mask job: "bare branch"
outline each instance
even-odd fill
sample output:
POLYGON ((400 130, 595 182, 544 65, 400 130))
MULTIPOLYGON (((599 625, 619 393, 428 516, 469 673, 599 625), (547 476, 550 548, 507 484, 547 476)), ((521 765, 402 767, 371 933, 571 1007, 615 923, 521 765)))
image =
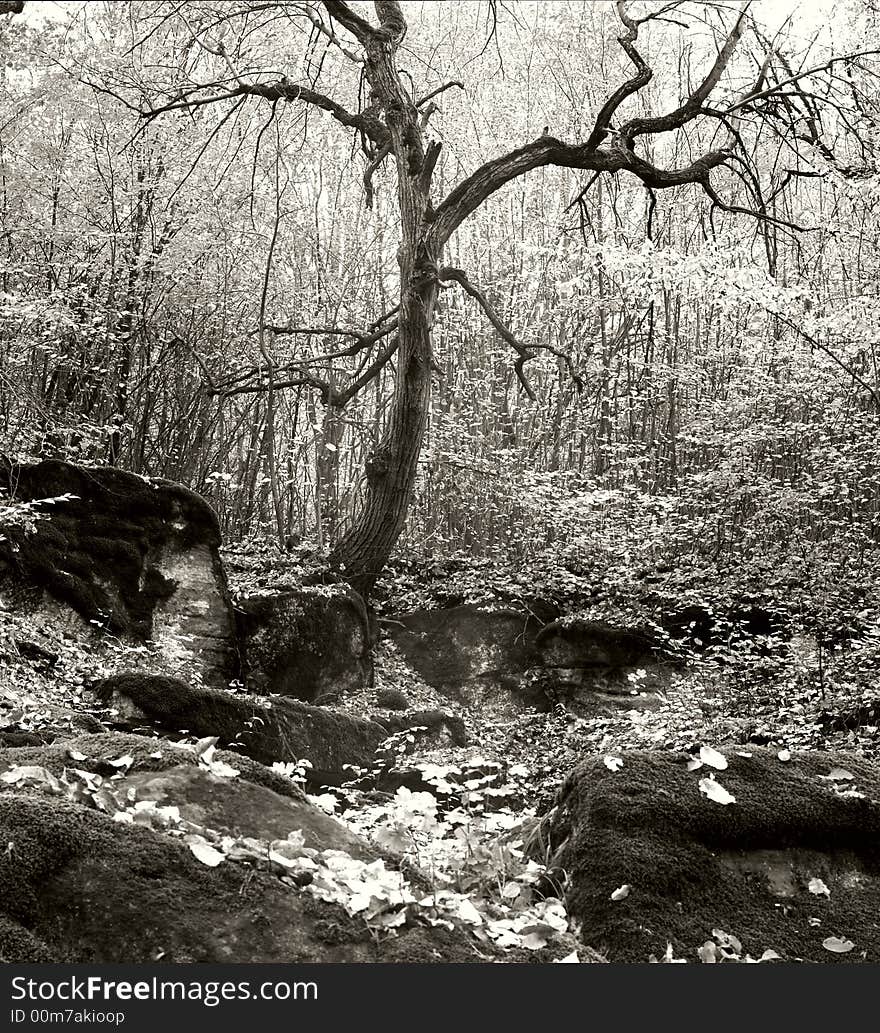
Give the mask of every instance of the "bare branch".
POLYGON ((392 147, 390 140, 377 150, 375 157, 368 164, 364 172, 363 179, 365 199, 365 204, 368 209, 372 210, 374 196, 373 177, 391 152, 392 147))
POLYGON ((725 114, 731 114, 761 99, 772 96, 791 84, 808 77, 829 70, 838 63, 845 62, 850 62, 862 57, 873 56, 880 54, 880 49, 871 49, 854 54, 835 57, 822 64, 793 75, 782 81, 744 98, 729 108, 725 110, 725 114))
POLYGON ((587 141, 587 147, 597 147, 609 133, 611 118, 622 102, 646 86, 653 77, 653 72, 634 45, 637 39, 639 23, 629 17, 623 0, 617 0, 617 12, 627 31, 617 39, 636 69, 636 75, 619 86, 605 102, 597 115, 595 125, 587 141))
POLYGON ((710 183, 707 181, 701 184, 705 192, 715 207, 727 212, 748 215, 761 221, 780 226, 799 232, 806 232, 809 227, 804 227, 792 222, 772 215, 761 209, 754 209, 728 203, 724 201, 710 183))
POLYGON ((327 111, 342 125, 359 130, 379 146, 383 146, 391 139, 388 129, 380 119, 368 112, 352 113, 330 98, 307 87, 297 85, 282 79, 274 83, 242 83, 228 91, 199 98, 193 96, 195 89, 188 91, 185 97, 177 97, 165 104, 145 110, 137 109, 144 118, 153 119, 168 111, 187 110, 242 96, 258 96, 274 102, 281 100, 290 102, 299 100, 327 111))
POLYGON ((296 367, 328 361, 342 357, 352 356, 372 346, 398 328, 398 322, 396 318, 381 326, 364 333, 358 331, 335 328, 295 328, 269 325, 265 327, 277 335, 341 336, 355 338, 355 343, 347 348, 323 355, 297 360, 296 367))
POLYGON ((876 408, 880 411, 880 396, 875 388, 861 377, 848 365, 836 355, 831 349, 803 330, 798 324, 777 312, 771 312, 775 318, 794 331, 808 343, 828 356, 836 365, 842 369, 852 378, 853 382, 858 384, 868 392, 876 408))
POLYGON ((363 58, 345 45, 330 26, 326 25, 318 13, 308 4, 303 4, 295 6, 312 24, 316 30, 326 37, 332 45, 336 47, 343 55, 354 63, 362 64, 363 58))
POLYGON ((358 393, 380 373, 397 351, 399 343, 399 339, 395 337, 348 387, 343 391, 331 396, 329 404, 341 409, 358 393))
POLYGON ((476 300, 498 334, 518 354, 514 366, 518 380, 531 401, 536 400, 535 392, 527 380, 524 368, 526 363, 535 357, 535 353, 540 350, 547 351, 562 359, 566 364, 570 374, 579 391, 583 389, 583 380, 575 370, 570 356, 555 347, 545 344, 526 345, 518 339, 500 318, 484 293, 470 281, 464 271, 456 267, 444 266, 438 271, 438 280, 443 281, 453 281, 459 284, 465 292, 476 300))
POLYGON ((419 108, 440 94, 453 87, 457 88, 464 89, 464 84, 456 80, 444 84, 431 91, 427 94, 416 100, 416 107, 419 108))
MULTIPOLYGON (((207 394, 224 398, 247 394, 258 394, 296 387, 308 387, 318 391, 325 405, 340 410, 382 371, 397 351, 399 342, 396 336, 363 370, 343 391, 331 385, 328 381, 313 374, 304 368, 307 364, 318 361, 318 357, 297 364, 275 365, 255 367, 221 384, 215 384, 208 378, 207 394), (277 376, 284 373, 292 374, 288 379, 278 380, 277 376), (250 382, 251 377, 257 378, 250 382)), ((321 361, 353 353, 349 350, 329 356, 320 357, 321 361)))
POLYGON ((746 24, 746 15, 753 0, 746 0, 727 38, 710 70, 702 82, 679 108, 664 115, 632 119, 621 127, 619 135, 628 141, 637 136, 654 133, 667 132, 680 128, 695 118, 722 76, 739 42, 746 24))
POLYGON ((442 247, 457 227, 490 196, 508 182, 532 170, 549 165, 584 169, 588 171, 614 173, 627 170, 655 190, 708 181, 710 170, 725 163, 731 154, 728 150, 710 151, 683 168, 667 170, 660 169, 635 155, 625 141, 615 138, 611 145, 594 148, 584 145, 569 145, 549 136, 542 136, 533 142, 486 163, 455 187, 437 209, 429 236, 433 247, 442 247))

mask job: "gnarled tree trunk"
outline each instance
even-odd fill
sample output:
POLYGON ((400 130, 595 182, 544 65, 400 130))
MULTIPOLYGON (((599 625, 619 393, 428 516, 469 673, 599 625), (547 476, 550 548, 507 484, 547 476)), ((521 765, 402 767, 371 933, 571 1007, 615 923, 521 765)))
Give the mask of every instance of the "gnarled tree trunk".
POLYGON ((414 100, 405 89, 396 67, 396 50, 406 30, 397 2, 375 4, 382 26, 362 38, 366 51, 365 73, 383 113, 391 138, 389 146, 397 165, 398 200, 401 224, 401 242, 398 252, 400 283, 396 380, 390 416, 381 441, 366 463, 366 491, 354 525, 334 547, 330 560, 341 568, 354 588, 368 596, 403 530, 414 487, 429 411, 433 360, 431 330, 438 289, 438 246, 428 242, 431 217, 430 186, 439 146, 424 147, 423 126, 414 100))

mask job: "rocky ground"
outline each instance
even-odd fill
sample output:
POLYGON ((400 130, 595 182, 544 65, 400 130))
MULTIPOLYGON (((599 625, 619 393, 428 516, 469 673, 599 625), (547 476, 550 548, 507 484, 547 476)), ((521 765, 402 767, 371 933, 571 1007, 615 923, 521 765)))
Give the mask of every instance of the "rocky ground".
POLYGON ((709 606, 686 597, 596 604, 584 577, 543 580, 461 564, 388 575, 374 611, 307 556, 219 551, 219 530, 203 500, 169 484, 49 462, 28 470, 36 497, 52 488, 54 513, 0 546, 0 845, 0 959, 13 960, 505 961, 509 962, 867 960, 880 958, 880 713, 871 636, 851 635, 821 649, 763 595, 709 606))

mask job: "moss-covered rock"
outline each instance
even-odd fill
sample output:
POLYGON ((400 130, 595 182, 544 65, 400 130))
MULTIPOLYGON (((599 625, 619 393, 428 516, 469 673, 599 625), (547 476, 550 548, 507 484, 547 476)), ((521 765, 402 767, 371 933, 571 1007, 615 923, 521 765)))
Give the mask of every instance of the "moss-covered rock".
POLYGON ((176 663, 191 661, 207 679, 225 684, 238 670, 232 614, 218 549, 220 537, 216 515, 205 500, 183 486, 161 479, 149 479, 111 468, 86 468, 53 459, 37 464, 0 464, 0 488, 25 503, 70 496, 65 500, 36 507, 45 517, 37 521, 35 533, 12 529, 0 544, 0 581, 9 586, 8 596, 30 607, 44 608, 46 596, 72 609, 89 626, 139 640, 153 639, 176 663))
POLYGON ((16 767, 42 767, 60 779, 70 767, 111 778, 110 787, 117 800, 151 800, 159 806, 176 806, 183 819, 225 835, 249 837, 268 841, 286 838, 291 831, 302 831, 307 848, 336 849, 365 860, 373 860, 379 855, 344 825, 308 802, 300 789, 290 779, 247 758, 222 750, 213 755, 239 773, 231 777, 216 774, 207 766, 201 765, 196 751, 192 747, 120 732, 79 737, 47 746, 0 750, 0 773, 16 767), (117 762, 124 757, 130 759, 122 770, 117 762))
POLYGON ((618 670, 656 662, 660 646, 652 635, 639 629, 619 628, 602 621, 562 618, 544 626, 537 635, 535 644, 544 666, 558 668, 600 668, 606 670, 618 670))
POLYGON ((535 855, 568 873, 567 907, 582 926, 583 940, 615 961, 643 962, 652 954, 661 957, 670 942, 677 956, 696 961, 696 951, 718 928, 738 937, 744 952, 757 959, 768 948, 793 961, 880 960, 880 767, 846 754, 802 753, 784 763, 773 750, 727 750, 728 769, 688 771, 687 756, 669 753, 624 752, 620 770, 610 771, 601 757, 586 760, 570 773, 531 846, 535 855), (711 774, 736 800, 722 806, 701 793, 699 783, 711 774), (837 955, 823 948, 823 940, 834 935, 854 942, 853 951, 837 955), (809 882, 820 878, 830 890, 830 897, 809 892, 809 882), (611 900, 612 893, 624 884, 630 887, 625 899, 611 900))
POLYGON ((450 745, 461 747, 468 745, 469 739, 464 721, 460 716, 439 710, 421 710, 410 712, 404 715, 396 714, 372 714, 372 720, 379 724, 391 734, 414 728, 425 729, 425 735, 436 742, 446 739, 450 745))
POLYGON ((264 764, 308 759, 312 765, 310 776, 317 782, 336 784, 345 780, 344 765, 370 766, 379 743, 388 735, 386 729, 376 723, 287 699, 274 699, 271 704, 263 704, 245 696, 195 688, 177 679, 133 672, 110 677, 97 684, 94 689, 103 701, 113 703, 134 720, 146 721, 170 732, 186 731, 197 736, 218 736, 221 743, 264 764))
POLYGON ((201 864, 185 844, 146 828, 115 822, 108 816, 62 800, 4 791, 0 793, 0 838, 14 847, 0 855, 0 961, 11 963, 46 961, 83 963, 298 962, 366 962, 428 960, 451 962, 495 960, 498 953, 476 944, 466 933, 404 928, 398 936, 376 941, 361 919, 350 918, 343 909, 288 886, 258 865, 226 861, 214 868, 201 864))
POLYGON ((614 714, 621 708, 648 708, 657 704, 656 690, 666 682, 662 651, 655 637, 639 629, 619 628, 602 622, 566 617, 544 622, 539 618, 549 613, 463 605, 444 610, 415 612, 386 621, 387 634, 412 668, 429 684, 458 702, 478 706, 485 700, 491 707, 515 713, 530 709, 547 711, 560 701, 584 716, 614 714), (639 700, 632 700, 626 675, 641 666, 640 687, 647 690, 639 700), (628 698, 621 700, 614 698, 615 692, 628 698))
MULTIPOLYGON (((124 755, 131 759, 125 770, 144 772, 161 772, 183 765, 198 768, 199 756, 191 746, 142 735, 113 731, 66 737, 50 744, 40 744, 0 749, 0 771, 15 765, 40 765, 58 777, 73 766, 88 772, 105 776, 120 775, 120 769, 112 763, 124 755), (74 761, 73 754, 81 755, 74 761)), ((291 779, 243 755, 219 748, 214 757, 238 768, 241 777, 252 784, 262 786, 277 794, 296 800, 304 800, 304 794, 291 779)))
POLYGON ((307 586, 249 596, 237 603, 237 617, 246 682, 252 690, 290 696, 308 702, 315 702, 319 697, 360 691, 371 682, 372 674, 370 621, 364 599, 346 586, 307 586))
MULTIPOLYGON (((377 937, 362 919, 278 877, 280 869, 256 855, 239 862, 226 858, 216 868, 203 865, 181 839, 149 827, 117 822, 109 815, 61 796, 48 778, 27 788, 0 779, 0 837, 7 848, 0 855, 0 963, 297 962, 437 962, 456 963, 549 961, 548 951, 501 953, 496 947, 478 942, 465 930, 411 925, 377 937)), ((117 800, 176 806, 185 828, 270 842, 301 830, 306 848, 339 851, 369 863, 380 857, 393 866, 394 859, 372 848, 337 821, 313 807, 290 780, 245 758, 219 750, 212 759, 235 765, 240 774, 219 776, 201 766, 195 749, 134 734, 102 733, 45 746, 0 750, 0 773, 19 767, 44 768, 58 779, 71 767, 101 775, 117 800)), ((421 873, 409 871, 410 878, 426 892, 430 886, 421 873)))
POLYGON ((398 711, 405 711, 409 709, 410 705, 409 700, 403 692, 397 689, 389 688, 379 690, 376 694, 376 706, 382 709, 398 711))

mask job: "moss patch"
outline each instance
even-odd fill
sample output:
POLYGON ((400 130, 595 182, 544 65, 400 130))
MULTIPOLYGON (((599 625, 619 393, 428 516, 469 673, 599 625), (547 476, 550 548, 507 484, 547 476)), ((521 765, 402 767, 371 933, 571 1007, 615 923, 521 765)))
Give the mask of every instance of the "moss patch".
MULTIPOLYGON (((35 765, 44 767, 58 777, 67 768, 74 767, 104 776, 112 776, 120 771, 110 763, 126 755, 133 759, 127 771, 160 772, 184 765, 198 766, 198 757, 191 748, 144 736, 117 732, 106 732, 79 736, 50 744, 0 750, 0 769, 4 770, 14 765, 35 765), (84 760, 72 760, 71 751, 85 756, 84 760)), ((234 766, 245 780, 296 800, 304 800, 304 794, 290 779, 242 755, 219 749, 215 754, 216 758, 234 766)))
POLYGON ((464 721, 460 716, 439 710, 410 711, 407 715, 389 714, 375 714, 372 719, 391 734, 418 727, 427 729, 427 736, 438 737, 445 731, 453 745, 461 747, 468 745, 469 739, 464 721))
POLYGON ((509 960, 494 948, 476 947, 466 931, 413 927, 375 940, 361 919, 350 917, 343 909, 288 886, 260 867, 227 861, 213 869, 200 864, 184 844, 144 828, 116 823, 105 815, 62 801, 0 790, 0 836, 15 849, 0 858, 0 959, 9 963, 45 961, 81 963, 304 962, 338 963, 509 960))
POLYGON ((539 655, 535 647, 535 639, 542 626, 541 622, 525 611, 506 609, 487 610, 469 603, 444 610, 421 610, 387 621, 387 632, 406 660, 428 684, 457 699, 468 702, 470 685, 496 681, 516 693, 524 672, 539 663, 539 655))
POLYGON ((624 753, 622 769, 612 773, 599 758, 587 759, 570 774, 542 825, 542 856, 568 873, 572 881, 566 898, 570 913, 583 924, 583 940, 615 961, 643 962, 652 953, 660 957, 670 941, 677 955, 696 961, 695 951, 718 927, 738 937, 745 951, 758 958, 767 947, 792 960, 835 961, 880 960, 880 769, 853 756, 818 753, 800 754, 783 763, 773 751, 749 748, 748 758, 727 750, 729 769, 716 773, 718 782, 737 798, 735 804, 719 805, 699 793, 699 780, 713 773, 709 768, 688 772, 685 756, 666 753, 624 753), (846 937, 857 945, 851 953, 837 956, 823 949, 822 942, 828 936, 846 937), (831 890, 830 898, 811 894, 806 886, 812 877, 822 878, 831 890), (835 768, 844 768, 856 777, 838 783, 825 777, 835 768), (623 883, 632 887, 628 898, 615 902, 609 897, 623 883), (839 797, 833 787, 854 788, 864 797, 839 797))

